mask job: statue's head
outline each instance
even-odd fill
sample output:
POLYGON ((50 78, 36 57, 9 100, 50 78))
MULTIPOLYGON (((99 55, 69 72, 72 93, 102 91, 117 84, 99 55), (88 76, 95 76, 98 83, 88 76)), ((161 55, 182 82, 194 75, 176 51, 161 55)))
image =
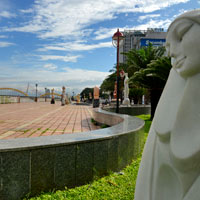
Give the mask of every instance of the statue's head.
POLYGON ((181 15, 174 20, 171 24, 168 29, 166 41, 166 48, 169 55, 172 59, 172 65, 175 70, 183 77, 185 78, 190 77, 198 73, 200 73, 200 9, 196 10, 195 10, 187 12, 181 15))

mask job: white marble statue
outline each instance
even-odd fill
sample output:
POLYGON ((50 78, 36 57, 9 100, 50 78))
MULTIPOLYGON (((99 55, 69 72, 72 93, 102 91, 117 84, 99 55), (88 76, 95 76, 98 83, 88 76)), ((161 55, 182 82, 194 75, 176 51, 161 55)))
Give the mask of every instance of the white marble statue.
POLYGON ((169 77, 162 95, 158 104, 143 154, 136 185, 135 200, 200 200, 200 38, 200 10, 195 10, 183 14, 176 18, 169 27, 166 40, 166 48, 172 60, 172 67, 169 77))
POLYGON ((124 97, 123 104, 129 106, 130 105, 129 94, 129 85, 128 80, 129 82, 128 73, 123 74, 125 75, 124 84, 124 97))
POLYGON ((62 90, 61 103, 61 104, 63 107, 66 103, 66 96, 65 87, 63 85, 62 90))

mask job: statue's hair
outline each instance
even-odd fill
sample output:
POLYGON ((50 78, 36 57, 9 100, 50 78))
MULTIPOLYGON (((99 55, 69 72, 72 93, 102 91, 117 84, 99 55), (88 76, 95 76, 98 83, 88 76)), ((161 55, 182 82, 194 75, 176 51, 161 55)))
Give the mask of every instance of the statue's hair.
POLYGON ((200 24, 200 9, 195 9, 197 10, 192 10, 184 13, 177 17, 170 25, 168 29, 168 31, 169 31, 172 25, 176 22, 180 20, 187 19, 199 24, 200 24))

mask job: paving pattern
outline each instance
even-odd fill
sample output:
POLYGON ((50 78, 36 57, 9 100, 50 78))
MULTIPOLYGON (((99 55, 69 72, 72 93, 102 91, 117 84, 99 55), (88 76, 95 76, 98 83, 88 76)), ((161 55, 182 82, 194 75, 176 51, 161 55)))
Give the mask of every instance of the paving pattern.
POLYGON ((70 105, 62 106, 59 104, 51 104, 48 102, 39 102, 35 103, 29 103, 7 104, 0 104, 0 139, 8 139, 30 137, 35 137, 51 135, 67 134, 80 132, 84 132, 98 129, 99 127, 92 124, 91 119, 91 115, 92 107, 88 106, 70 105))

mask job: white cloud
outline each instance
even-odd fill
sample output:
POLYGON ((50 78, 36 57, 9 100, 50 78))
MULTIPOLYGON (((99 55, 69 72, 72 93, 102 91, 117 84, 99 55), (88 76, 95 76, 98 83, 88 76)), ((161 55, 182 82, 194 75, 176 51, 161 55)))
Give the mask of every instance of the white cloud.
POLYGON ((59 43, 56 44, 48 45, 47 45, 42 48, 38 49, 38 51, 45 51, 52 50, 69 51, 85 51, 97 49, 99 48, 112 47, 112 45, 111 41, 109 42, 104 42, 96 44, 87 44, 77 41, 73 42, 59 43))
MULTIPOLYGON (((128 27, 128 26, 119 28, 119 31, 122 32, 125 30, 147 30, 147 28, 162 28, 167 29, 170 24, 173 21, 169 19, 163 20, 158 20, 150 19, 149 21, 140 25, 136 26, 128 27)), ((109 38, 112 38, 113 34, 117 31, 117 28, 110 28, 112 29, 105 28, 101 28, 101 29, 95 32, 94 34, 96 35, 95 39, 98 40, 109 38)))
POLYGON ((16 17, 16 15, 10 12, 6 11, 1 11, 0 13, 0 17, 9 18, 16 17))
MULTIPOLYGON (((100 40, 108 38, 111 38, 113 35, 117 30, 117 28, 110 28, 112 29, 104 28, 100 28, 99 30, 94 33, 96 35, 94 39, 96 40, 100 40)), ((125 28, 120 28, 119 32, 120 31, 123 31, 124 29, 125 28)))
POLYGON ((40 55, 41 60, 60 60, 66 62, 77 62, 77 59, 82 56, 79 55, 73 56, 66 55, 68 56, 66 56, 52 55, 40 55))
MULTIPOLYGON (((174 16, 170 19, 160 20, 152 19, 160 16, 158 15, 145 15, 145 16, 141 16, 141 20, 142 19, 148 18, 146 16, 149 16, 149 20, 145 23, 143 23, 140 25, 130 27, 130 26, 121 27, 120 26, 119 31, 122 32, 125 30, 147 30, 149 28, 164 28, 165 30, 168 29, 168 28, 170 24, 173 20, 173 19, 177 17, 177 15, 174 16)), ((96 35, 95 38, 96 40, 100 40, 108 38, 112 38, 113 34, 117 31, 117 27, 115 28, 101 28, 97 31, 93 33, 96 35)), ((184 10, 180 10, 178 15, 179 15, 186 11, 184 10)))
POLYGON ((0 41, 0 48, 5 47, 11 46, 16 44, 10 42, 6 42, 0 41))
POLYGON ((16 16, 11 10, 11 6, 12 8, 11 4, 13 4, 8 0, 4 1, 6 0, 0 0, 0 18, 9 18, 16 17, 16 16))
POLYGON ((188 11, 189 10, 184 9, 180 9, 177 14, 173 16, 173 20, 174 19, 180 15, 188 11))
POLYGON ((49 63, 47 65, 46 63, 43 67, 48 70, 53 70, 57 69, 57 66, 55 64, 49 63))
POLYGON ((110 74, 111 73, 106 72, 102 72, 93 70, 75 69, 74 69, 67 67, 63 69, 67 72, 64 72, 64 74, 67 74, 68 78, 66 78, 70 81, 74 81, 75 80, 79 82, 82 82, 89 81, 93 82, 97 80, 100 81, 98 80, 103 80, 106 76, 110 74))
MULTIPOLYGON (((68 38, 80 37, 89 34, 90 30, 87 29, 88 26, 102 21, 109 20, 116 18, 118 13, 139 12, 144 12, 146 13, 161 9, 171 5, 189 1, 189 0, 153 0, 128 0, 94 0, 72 0, 36 0, 34 5, 31 9, 33 9, 35 14, 33 19, 18 27, 8 28, 4 30, 11 31, 15 31, 32 32, 37 34, 41 38, 65 37, 68 38)), ((28 10, 24 10, 21 12, 33 12, 29 8, 28 10)))
POLYGON ((8 36, 4 35, 0 35, 0 38, 8 38, 8 36))
POLYGON ((152 15, 147 15, 141 16, 137 19, 140 21, 144 21, 142 20, 148 19, 160 17, 160 14, 150 14, 152 15))
POLYGON ((77 90, 75 91, 80 92, 83 88, 88 87, 94 87, 95 85, 99 86, 105 78, 107 76, 111 73, 107 72, 103 72, 92 70, 77 69, 73 69, 69 67, 64 68, 62 72, 46 70, 41 68, 39 69, 35 68, 23 70, 21 69, 3 65, 4 66, 0 66, 0 69, 3 73, 0 74, 0 83, 1 87, 11 87, 19 89, 26 91, 27 85, 29 83, 34 86, 37 81, 38 84, 38 88, 43 91, 45 87, 61 89, 63 85, 67 87, 67 91, 77 90), (15 71, 15 73, 12 72, 15 71))
POLYGON ((21 9, 20 12, 25 13, 33 13, 35 11, 31 8, 25 10, 23 9, 21 9))
POLYGON ((167 29, 169 26, 170 25, 171 21, 170 19, 162 20, 155 20, 151 19, 150 21, 145 24, 144 24, 137 26, 131 28, 131 29, 138 30, 147 30, 147 28, 162 28, 167 29))

